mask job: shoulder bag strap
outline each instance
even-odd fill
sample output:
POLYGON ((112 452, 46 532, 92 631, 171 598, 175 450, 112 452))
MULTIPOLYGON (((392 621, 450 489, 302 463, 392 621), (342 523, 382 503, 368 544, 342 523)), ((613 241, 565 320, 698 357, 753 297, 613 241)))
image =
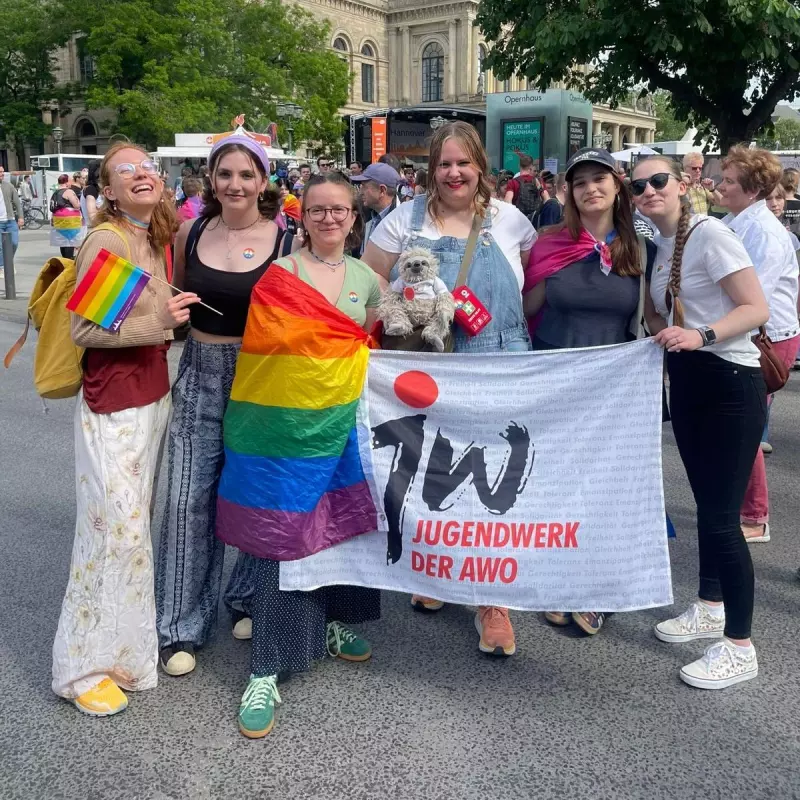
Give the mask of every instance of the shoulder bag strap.
POLYGON ((189 259, 196 249, 201 234, 210 221, 210 218, 200 217, 193 224, 188 234, 185 246, 185 262, 184 269, 188 268, 189 259))
POLYGON ((299 268, 298 264, 296 260, 293 256, 289 256, 289 262, 291 263, 293 270, 293 274, 297 277, 299 277, 299 268))
POLYGON ((131 251, 128 236, 124 230, 108 222, 104 222, 90 229, 89 233, 84 241, 84 245, 91 235, 97 232, 104 230, 114 233, 123 241, 126 251, 126 258, 129 262, 131 259, 131 251))
POLYGON ((633 322, 634 329, 634 333, 638 339, 643 333, 644 328, 643 323, 645 302, 647 258, 646 241, 644 236, 637 234, 639 253, 640 270, 639 297, 636 316, 633 322))
POLYGON ((480 216, 476 214, 474 218, 464 254, 454 288, 465 284, 475 249, 479 232, 482 224, 482 220, 480 216))

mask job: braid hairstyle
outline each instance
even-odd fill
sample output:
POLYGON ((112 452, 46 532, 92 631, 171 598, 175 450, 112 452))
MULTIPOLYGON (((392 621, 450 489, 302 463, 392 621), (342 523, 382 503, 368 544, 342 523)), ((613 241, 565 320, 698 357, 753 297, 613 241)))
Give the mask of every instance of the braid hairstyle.
POLYGON ((673 324, 679 327, 683 327, 684 321, 683 305, 679 297, 681 282, 681 274, 683 253, 685 244, 688 237, 691 214, 691 208, 689 200, 684 196, 681 200, 681 212, 675 237, 675 243, 671 259, 670 272, 667 288, 667 307, 671 307, 670 298, 671 294, 674 307, 673 324))

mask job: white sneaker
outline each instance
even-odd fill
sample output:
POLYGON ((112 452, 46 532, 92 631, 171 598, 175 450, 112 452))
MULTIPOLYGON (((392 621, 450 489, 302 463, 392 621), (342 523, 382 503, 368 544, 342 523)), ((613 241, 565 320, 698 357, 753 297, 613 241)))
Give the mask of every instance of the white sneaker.
POLYGON ((763 543, 770 542, 771 538, 770 533, 770 528, 769 523, 765 523, 763 532, 761 535, 749 536, 745 535, 746 543, 763 543))
POLYGON ((719 638, 723 634, 725 623, 725 615, 717 616, 710 613, 704 604, 696 602, 691 604, 687 610, 677 617, 658 623, 654 628, 655 635, 659 640, 670 643, 681 643, 706 638, 719 638))
POLYGON ((686 683, 697 688, 712 689, 723 689, 758 676, 758 664, 755 648, 751 646, 749 652, 745 652, 724 637, 721 642, 716 642, 708 647, 703 657, 681 669, 680 678, 686 683))
POLYGON ((233 637, 239 640, 247 640, 252 639, 252 619, 249 617, 243 617, 233 626, 233 637))

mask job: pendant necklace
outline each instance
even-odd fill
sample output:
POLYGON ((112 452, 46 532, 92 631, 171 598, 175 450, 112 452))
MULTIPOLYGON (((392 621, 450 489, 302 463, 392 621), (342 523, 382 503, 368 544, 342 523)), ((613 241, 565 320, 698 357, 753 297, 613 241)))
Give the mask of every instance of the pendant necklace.
POLYGON ((323 259, 316 255, 309 246, 308 251, 312 258, 328 267, 333 273, 345 263, 345 259, 344 254, 338 262, 329 262, 323 259))
MULTIPOLYGON (((225 243, 226 245, 226 260, 230 261, 232 258, 232 254, 231 233, 236 234, 243 231, 247 231, 253 228, 260 220, 260 216, 251 224, 238 228, 233 228, 228 225, 222 216, 219 217, 226 229, 225 243)), ((246 248, 243 254, 248 259, 253 257, 254 254, 251 248, 246 248)), ((237 244, 238 236, 236 235, 233 238, 233 245, 237 244)))

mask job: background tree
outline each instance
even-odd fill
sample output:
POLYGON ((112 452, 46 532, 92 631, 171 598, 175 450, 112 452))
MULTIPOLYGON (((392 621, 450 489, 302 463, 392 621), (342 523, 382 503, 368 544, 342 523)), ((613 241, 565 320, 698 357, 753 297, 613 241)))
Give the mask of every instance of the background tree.
POLYGON ((697 128, 699 137, 717 138, 722 151, 737 141, 750 141, 768 122, 778 100, 793 99, 800 91, 800 11, 786 0, 693 0, 689 2, 656 2, 641 0, 482 0, 477 19, 487 39, 494 42, 486 64, 502 80, 517 72, 542 88, 562 80, 592 101, 616 104, 632 89, 643 86, 652 93, 659 89, 670 92, 675 118, 697 128), (592 68, 583 72, 578 65, 590 64, 592 68))
POLYGON ((654 111, 658 119, 655 136, 655 141, 666 141, 681 140, 686 133, 688 128, 687 123, 677 120, 671 102, 671 94, 660 89, 653 94, 654 111))
POLYGON ((794 120, 785 118, 780 118, 775 121, 773 126, 769 128, 760 136, 756 140, 759 146, 771 149, 793 150, 800 149, 800 123, 794 120))
POLYGON ((347 102, 349 79, 348 67, 327 48, 329 28, 298 8, 283 6, 279 0, 114 0, 88 0, 79 4, 65 3, 64 13, 71 16, 73 29, 87 32, 85 51, 95 59, 94 77, 87 90, 86 103, 91 107, 113 107, 119 114, 114 130, 152 148, 170 141, 175 133, 226 130, 235 116, 243 112, 249 118, 276 121, 276 102, 290 98, 304 109, 304 115, 295 126, 296 136, 326 143, 342 137, 342 123, 337 110, 347 102))
POLYGON ((45 104, 64 99, 69 90, 64 88, 56 91, 54 73, 54 53, 57 46, 67 41, 69 35, 58 25, 53 4, 48 0, 0 0, 0 138, 13 148, 20 164, 25 164, 25 145, 39 144, 50 129, 42 123, 42 108, 45 104))

